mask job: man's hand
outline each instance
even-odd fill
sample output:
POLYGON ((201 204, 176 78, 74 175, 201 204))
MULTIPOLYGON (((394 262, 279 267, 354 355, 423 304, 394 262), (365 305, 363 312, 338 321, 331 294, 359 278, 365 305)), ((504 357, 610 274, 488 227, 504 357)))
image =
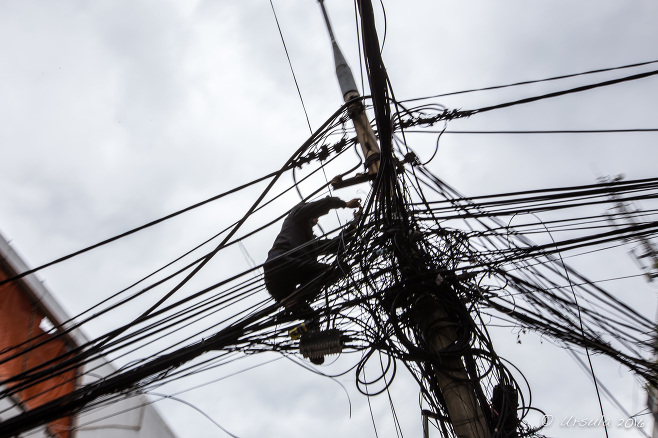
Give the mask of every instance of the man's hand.
POLYGON ((346 207, 354 209, 355 208, 360 208, 360 202, 361 202, 359 198, 356 198, 346 202, 346 207))
POLYGON ((361 217, 363 214, 363 209, 360 205, 358 209, 354 211, 353 216, 353 222, 355 222, 355 223, 360 221, 361 217))

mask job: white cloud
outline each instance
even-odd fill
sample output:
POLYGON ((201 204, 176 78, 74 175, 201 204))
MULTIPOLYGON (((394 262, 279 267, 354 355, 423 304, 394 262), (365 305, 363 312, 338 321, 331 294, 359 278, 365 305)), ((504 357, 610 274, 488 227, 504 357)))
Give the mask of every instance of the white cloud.
MULTIPOLYGON (((90 4, 73 0, 4 2, 0 6, 0 136, 3 170, 0 180, 0 228, 34 266, 278 169, 308 135, 308 128, 268 1, 212 2, 97 1, 90 4)), ((655 2, 583 1, 579 2, 385 2, 388 24, 384 58, 397 97, 401 99, 652 60, 657 36, 655 2)), ((595 136, 445 136, 431 170, 468 195, 595 182, 594 167, 607 174, 626 173, 629 178, 655 176, 655 134, 595 136)), ((260 436, 281 419, 270 436, 334 436, 337 429, 348 434, 374 435, 366 403, 351 387, 354 420, 346 420, 342 388, 318 377, 300 377, 298 368, 284 361, 264 372, 226 386, 187 395, 240 437, 260 436)), ((256 197, 257 190, 165 225, 39 274, 73 314, 79 312, 239 218, 256 197)), ((449 129, 589 129, 655 127, 656 78, 490 113, 451 123, 449 129)), ((274 3, 313 129, 318 127, 342 102, 334 75, 329 41, 316 2, 278 2, 274 3)), ((553 373, 559 364, 570 361, 533 344, 532 354, 519 349, 516 359, 529 362, 523 369, 537 388, 536 406, 556 408, 582 393, 567 387, 553 391, 556 380, 586 378, 553 373)), ((356 76, 360 76, 352 2, 326 2, 339 41, 356 76)), ((451 108, 472 108, 564 88, 558 83, 452 97, 440 100, 451 108)), ((201 436, 212 427, 183 407, 167 401, 167 417, 180 437, 201 436)), ((216 263, 198 284, 207 284, 246 266, 237 250, 227 260, 216 263)), ((248 242, 255 261, 262 262, 275 229, 248 242)), ((417 403, 399 405, 411 431, 420 426, 417 403)), ((375 398, 378 426, 391 419, 386 399, 375 398)), ((421 156, 430 157, 435 143, 419 138, 413 145, 421 156)), ((400 384, 407 400, 416 395, 401 378, 400 384)), ((584 436, 572 429, 559 431, 561 436, 584 436)), ((588 77, 569 82, 570 86, 595 81, 588 77)), ((581 402, 580 398, 564 408, 567 413, 581 402)), ((610 436, 631 435, 616 428, 610 436)))

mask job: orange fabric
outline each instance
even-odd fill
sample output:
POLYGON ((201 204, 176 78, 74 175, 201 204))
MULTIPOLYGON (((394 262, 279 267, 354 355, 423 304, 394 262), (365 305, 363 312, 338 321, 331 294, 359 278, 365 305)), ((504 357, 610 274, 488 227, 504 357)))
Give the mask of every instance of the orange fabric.
MULTIPOLYGON (((0 351, 6 351, 0 354, 0 360, 26 350, 28 347, 44 341, 48 337, 39 326, 44 316, 15 281, 11 283, 0 286, 0 351), (26 343, 16 350, 11 347, 26 343)), ((24 408, 30 409, 39 406, 71 392, 75 389, 76 370, 54 375, 46 380, 33 385, 17 393, 14 397, 23 404, 24 408)), ((0 363, 0 382, 65 353, 68 347, 62 338, 51 339, 46 343, 13 359, 0 363)), ((69 416, 49 423, 49 430, 59 438, 68 438, 72 436, 70 429, 73 424, 73 417, 69 416)), ((7 274, 0 266, 0 280, 8 278, 7 274)), ((12 382, 5 385, 9 387, 15 386, 18 382, 12 382)))

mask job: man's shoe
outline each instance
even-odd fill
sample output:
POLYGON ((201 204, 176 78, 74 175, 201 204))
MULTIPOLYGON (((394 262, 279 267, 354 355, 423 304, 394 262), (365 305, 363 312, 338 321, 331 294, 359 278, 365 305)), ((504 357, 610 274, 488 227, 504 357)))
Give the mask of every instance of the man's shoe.
POLYGON ((319 331, 320 329, 320 323, 318 317, 313 317, 315 318, 306 319, 303 324, 309 332, 310 331, 319 331))

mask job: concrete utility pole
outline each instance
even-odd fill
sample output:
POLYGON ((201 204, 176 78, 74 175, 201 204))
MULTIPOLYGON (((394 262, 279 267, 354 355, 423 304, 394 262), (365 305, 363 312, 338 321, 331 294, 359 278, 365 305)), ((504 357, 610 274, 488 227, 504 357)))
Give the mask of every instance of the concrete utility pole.
MULTIPOLYGON (((489 438, 491 434, 487 421, 476 395, 474 386, 478 384, 472 382, 460 357, 449 356, 442 358, 442 370, 434 369, 436 381, 441 391, 454 431, 458 438, 489 438)), ((427 341, 434 349, 437 354, 446 350, 457 341, 457 332, 454 326, 445 321, 451 320, 444 309, 440 307, 439 303, 430 297, 425 297, 416 304, 416 309, 423 309, 418 312, 418 323, 427 341)))
POLYGON ((378 144, 377 138, 372 128, 365 112, 365 108, 361 99, 352 72, 343 55, 335 39, 327 13, 324 4, 324 0, 318 0, 320 4, 331 41, 333 50, 337 76, 340 88, 345 102, 353 102, 349 107, 349 114, 352 120, 357 136, 357 140, 361 147, 364 158, 364 163, 367 169, 369 175, 376 175, 379 169, 380 150, 378 144))
MULTIPOLYGON (((479 385, 468 373, 461 356, 441 354, 455 344, 458 336, 453 319, 429 291, 423 291, 420 299, 413 305, 417 317, 417 323, 427 343, 436 355, 441 358, 441 370, 433 367, 434 377, 441 393, 439 399, 443 400, 455 433, 460 438, 490 438, 491 433, 484 408, 477 396, 479 385)), ((352 73, 341 52, 334 37, 323 0, 318 0, 321 6, 327 28, 331 39, 339 84, 345 102, 355 102, 350 108, 350 114, 357 132, 357 138, 363 151, 365 161, 369 174, 376 174, 380 169, 380 148, 361 101, 352 73)), ((371 27, 374 33, 374 18, 369 0, 359 1, 363 20, 363 28, 371 27)), ((413 266, 415 271, 420 267, 415 260, 408 259, 401 254, 397 254, 396 258, 400 265, 413 266)), ((364 42, 364 51, 368 60, 368 47, 364 42)), ((373 98, 377 92, 382 90, 372 90, 373 98)), ((387 100, 380 95, 380 103, 387 100)), ((398 237, 406 239, 401 232, 398 237)), ((409 242, 412 247, 416 243, 409 242)), ((408 294, 414 293, 409 289, 408 294)), ((384 196, 380 199, 388 199, 384 196)))

